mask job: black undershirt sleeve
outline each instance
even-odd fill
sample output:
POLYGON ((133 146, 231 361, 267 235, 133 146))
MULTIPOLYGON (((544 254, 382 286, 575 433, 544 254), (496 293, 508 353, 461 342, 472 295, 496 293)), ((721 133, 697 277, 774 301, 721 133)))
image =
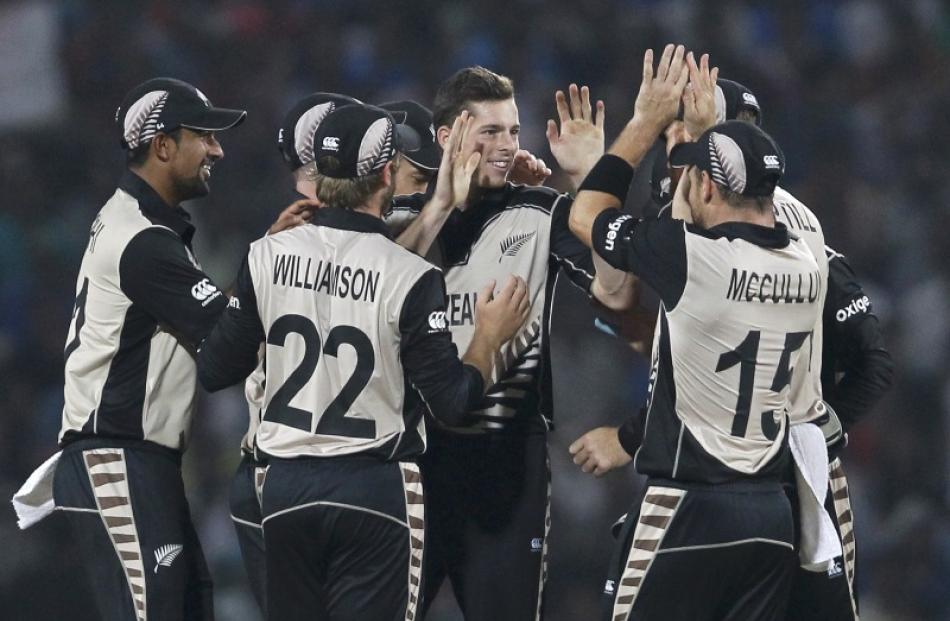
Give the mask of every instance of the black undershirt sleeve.
POLYGON ((595 272, 591 252, 571 231, 569 227, 569 219, 570 211, 573 200, 569 195, 560 195, 554 203, 551 219, 550 248, 551 255, 574 285, 589 294, 595 272))
POLYGON ((205 389, 212 392, 244 381, 257 365, 260 345, 265 339, 264 329, 258 313, 256 297, 246 257, 238 274, 233 297, 208 337, 200 347, 197 362, 199 380, 205 389))
POLYGON ((686 236, 685 224, 681 221, 670 218, 647 219, 641 220, 614 208, 605 210, 597 217, 592 228, 592 242, 594 250, 611 266, 637 275, 660 295, 667 310, 671 310, 678 302, 685 287, 687 275, 686 236))
POLYGON ((179 335, 190 345, 195 346, 206 337, 228 303, 228 298, 189 258, 183 241, 173 232, 164 228, 155 227, 142 230, 125 247, 119 263, 120 289, 137 306, 179 335))
POLYGON ((863 418, 881 398, 893 383, 894 363, 886 347, 879 322, 873 311, 870 300, 857 280, 855 273, 842 255, 829 251, 829 265, 828 288, 823 315, 824 344, 822 370, 822 388, 824 399, 836 412, 846 430, 863 418))
POLYGON ((404 371, 412 387, 417 390, 433 416, 449 426, 458 426, 465 422, 467 412, 477 407, 483 398, 484 383, 480 373, 475 367, 463 363, 459 360, 458 351, 452 340, 445 315, 445 286, 441 271, 432 268, 416 282, 404 301, 399 323, 401 338, 400 356, 404 371))

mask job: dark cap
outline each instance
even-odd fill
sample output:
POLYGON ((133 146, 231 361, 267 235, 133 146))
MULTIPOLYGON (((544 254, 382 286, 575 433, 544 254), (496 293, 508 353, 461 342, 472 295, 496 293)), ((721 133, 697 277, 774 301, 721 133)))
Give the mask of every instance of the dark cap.
POLYGON ((319 174, 335 178, 358 178, 378 172, 387 163, 395 158, 398 152, 413 152, 420 148, 420 136, 411 127, 397 123, 389 112, 374 106, 363 104, 351 104, 337 109, 327 116, 320 125, 314 136, 314 154, 319 174))
POLYGON ((414 101, 408 100, 381 104, 380 107, 391 113, 405 113, 405 121, 400 121, 398 117, 394 114, 396 120, 412 128, 419 134, 421 141, 420 149, 405 156, 408 160, 421 169, 434 172, 438 170, 441 162, 442 153, 437 143, 432 113, 429 109, 414 101))
POLYGON ((283 157, 293 170, 314 161, 314 146, 313 139, 317 129, 325 117, 338 107, 362 102, 349 96, 333 93, 318 92, 307 96, 296 103, 285 116, 279 130, 277 144, 283 157))
POLYGON ((677 144, 670 153, 670 162, 675 168, 694 165, 709 173, 713 180, 735 192, 748 197, 771 196, 784 171, 785 161, 783 154, 773 139, 761 129, 747 122, 734 120, 716 125, 705 132, 697 142, 677 144))
POLYGON ((181 127, 199 131, 221 131, 239 125, 246 117, 246 111, 233 109, 215 108, 202 92, 186 82, 169 78, 155 78, 138 85, 127 94, 115 112, 115 121, 120 131, 120 142, 123 148, 131 150, 148 143, 157 133, 169 133, 181 127))
POLYGON ((735 81, 719 78, 716 84, 715 95, 717 123, 736 119, 741 111, 752 111, 755 116, 755 124, 761 126, 762 118, 762 112, 757 99, 750 89, 735 81))

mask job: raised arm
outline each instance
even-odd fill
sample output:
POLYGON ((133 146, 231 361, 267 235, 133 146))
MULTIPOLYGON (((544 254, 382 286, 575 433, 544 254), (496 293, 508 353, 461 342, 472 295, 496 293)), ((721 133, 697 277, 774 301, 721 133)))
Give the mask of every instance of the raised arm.
POLYGON ((653 65, 653 50, 647 50, 644 56, 642 81, 635 105, 634 114, 610 149, 597 163, 582 183, 571 211, 570 226, 573 233, 588 247, 592 247, 592 233, 594 222, 604 210, 621 207, 633 176, 633 169, 639 165, 665 127, 675 118, 689 75, 684 59, 685 47, 669 44, 664 50, 655 73, 653 65))
POLYGON ((470 147, 466 147, 466 138, 472 123, 472 118, 468 111, 463 111, 455 120, 444 149, 436 181, 436 186, 431 198, 424 206, 419 214, 397 238, 396 242, 402 246, 420 256, 426 256, 442 227, 454 209, 463 206, 468 196, 472 180, 481 158, 481 154, 470 147))

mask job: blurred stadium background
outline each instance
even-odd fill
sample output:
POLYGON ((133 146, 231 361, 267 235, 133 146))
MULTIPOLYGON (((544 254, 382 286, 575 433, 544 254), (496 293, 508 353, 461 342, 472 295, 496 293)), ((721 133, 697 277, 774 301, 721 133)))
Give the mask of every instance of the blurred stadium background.
MULTIPOLYGON (((80 260, 93 216, 114 190, 124 162, 112 116, 124 92, 146 78, 165 74, 195 83, 218 105, 247 108, 248 122, 220 137, 227 157, 216 169, 211 197, 189 207, 198 225, 197 252, 204 266, 222 286, 231 282, 247 244, 262 233, 285 202, 290 179, 276 148, 277 123, 297 97, 316 90, 339 91, 372 102, 408 97, 429 103, 438 83, 458 68, 479 62, 515 79, 525 147, 553 163, 544 136, 544 121, 554 116, 553 91, 574 82, 591 85, 593 96, 606 100, 608 143, 628 117, 639 85, 642 50, 674 41, 711 54, 722 75, 750 86, 764 107, 764 127, 778 139, 789 159, 785 185, 820 216, 830 245, 849 256, 873 300, 899 368, 896 386, 867 422, 854 431, 845 457, 855 499, 863 620, 950 620, 950 523, 947 504, 950 325, 950 168, 950 10, 943 0, 744 1, 646 0, 482 0, 478 2, 331 0, 17 0, 0 2, 0 191, 0 496, 8 499, 32 469, 54 451, 62 404, 62 353, 80 260)), ((643 400, 647 362, 594 329, 583 295, 561 286, 553 333, 558 428, 550 437, 555 493, 547 605, 550 621, 593 619, 611 546, 608 527, 625 509, 640 481, 630 470, 595 481, 573 468, 566 448, 579 434, 597 424, 618 423, 643 400)), ((227 509, 227 491, 248 415, 239 389, 203 399, 183 469, 193 512, 216 583, 218 619, 245 621, 260 619, 247 587, 227 509)), ((0 615, 5 619, 92 619, 75 558, 58 516, 20 533, 9 505, 0 514, 0 615)), ((450 596, 439 599, 430 621, 460 620, 450 596)), ((649 198, 642 185, 630 207, 637 212, 649 198)))

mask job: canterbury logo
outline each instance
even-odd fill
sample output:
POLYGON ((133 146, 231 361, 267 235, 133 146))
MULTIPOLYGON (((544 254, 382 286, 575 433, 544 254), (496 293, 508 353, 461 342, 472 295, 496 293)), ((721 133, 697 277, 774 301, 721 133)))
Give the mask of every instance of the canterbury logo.
POLYGON ((156 549, 154 553, 156 561, 154 572, 156 575, 160 566, 170 567, 183 550, 183 544, 169 544, 156 549))
POLYGON ((448 330, 448 323, 446 319, 446 313, 443 311, 433 311, 428 318, 428 323, 430 327, 430 332, 440 332, 448 330))
POLYGON ((218 293, 216 286, 211 283, 208 278, 204 278, 192 287, 191 292, 194 298, 200 301, 204 301, 216 293, 218 293))
POLYGON ((328 150, 335 151, 339 151, 340 141, 338 137, 324 137, 322 143, 323 149, 328 150))
POLYGON ((763 161, 766 168, 771 169, 780 169, 781 167, 779 159, 777 155, 767 155, 763 157, 763 161))
POLYGON ((501 255, 499 262, 506 256, 514 257, 524 245, 537 233, 532 231, 532 232, 514 235, 509 237, 500 243, 501 255))

